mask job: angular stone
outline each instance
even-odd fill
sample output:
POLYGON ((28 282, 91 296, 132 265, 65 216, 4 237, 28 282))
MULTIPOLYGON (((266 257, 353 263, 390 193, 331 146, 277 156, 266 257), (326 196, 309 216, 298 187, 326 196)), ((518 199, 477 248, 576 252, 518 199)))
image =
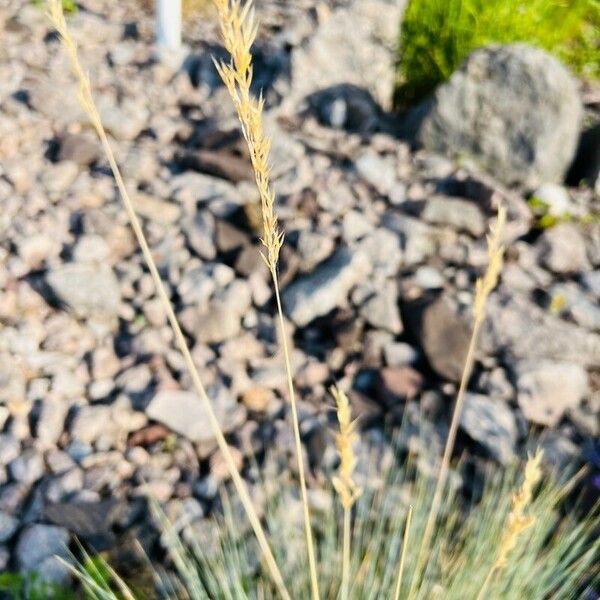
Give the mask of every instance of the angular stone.
POLYGON ((530 363, 526 362, 518 365, 517 382, 518 403, 526 418, 534 423, 551 427, 556 426, 567 410, 578 406, 588 391, 588 376, 586 371, 581 365, 562 362, 538 361, 530 363))
MULTIPOLYGON (((181 390, 162 390, 157 393, 146 408, 146 413, 149 418, 164 424, 172 430, 194 442, 203 443, 213 442, 215 438, 209 423, 207 413, 199 398, 194 393, 181 390)), ((213 409, 220 425, 224 432, 228 432, 231 428, 236 426, 235 416, 238 412, 239 407, 234 399, 225 391, 221 391, 211 398, 213 409)))
POLYGON ((460 231, 465 231, 475 237, 480 237, 486 232, 486 221, 482 212, 477 205, 470 201, 455 198, 441 197, 435 197, 428 200, 420 217, 425 221, 437 225, 445 225, 460 231))
POLYGON ((577 225, 570 223, 561 223, 544 231, 537 243, 542 264, 552 271, 558 274, 566 274, 582 272, 589 268, 585 241, 577 225))
POLYGON ((105 267, 100 267, 84 264, 66 264, 49 272, 46 279, 49 286, 58 299, 80 316, 85 317, 100 314, 116 316, 120 308, 121 293, 119 283, 112 269, 105 267))
POLYGON ((402 333, 403 327, 398 306, 398 294, 397 287, 394 282, 388 281, 385 285, 367 300, 360 309, 360 314, 369 324, 378 329, 386 330, 396 335, 402 333))
POLYGON ((510 361, 527 360, 533 361, 545 359, 552 361, 567 362, 589 367, 600 367, 600 335, 588 331, 576 325, 567 322, 541 309, 526 297, 515 293, 509 289, 500 288, 490 296, 487 306, 487 318, 483 328, 479 345, 491 354, 504 353, 510 361))
POLYGON ((582 115, 582 105, 576 80, 558 60, 542 50, 522 44, 495 45, 475 50, 452 76, 449 81, 438 88, 433 99, 417 109, 423 116, 418 135, 420 141, 428 150, 451 156, 467 155, 475 160, 487 171, 508 184, 518 183, 528 186, 561 180, 570 164, 575 152, 582 115))
POLYGON ((481 395, 466 393, 465 401, 460 418, 460 427, 474 440, 480 444, 499 462, 503 464, 508 464, 514 456, 514 449, 518 433, 515 415, 506 402, 481 395))
POLYGON ((64 558, 68 558, 68 545, 70 537, 68 531, 64 528, 52 525, 34 524, 27 527, 20 535, 16 546, 15 553, 18 567, 26 571, 37 570, 40 563, 46 559, 57 556, 64 558))
POLYGON ((296 280, 285 289, 282 296, 285 311, 295 324, 299 326, 306 325, 316 318, 327 314, 335 308, 343 305, 346 301, 351 288, 362 280, 369 270, 368 260, 362 253, 354 252, 347 248, 340 248, 329 260, 322 264, 312 273, 296 280))

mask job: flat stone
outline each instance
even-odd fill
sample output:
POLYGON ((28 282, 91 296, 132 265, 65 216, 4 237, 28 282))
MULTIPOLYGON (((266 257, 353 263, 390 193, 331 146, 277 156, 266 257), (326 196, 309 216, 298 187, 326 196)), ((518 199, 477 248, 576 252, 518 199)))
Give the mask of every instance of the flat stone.
POLYGON ((368 272, 369 268, 368 261, 363 253, 354 252, 347 248, 340 248, 329 260, 319 266, 315 271, 292 282, 284 291, 282 296, 284 308, 286 313, 296 325, 302 326, 306 325, 316 318, 327 314, 335 308, 345 304, 351 288, 362 280, 368 272))
POLYGON ((49 272, 46 279, 49 286, 58 299, 81 317, 88 317, 93 315, 104 314, 112 316, 117 316, 120 307, 121 293, 119 283, 112 269, 84 264, 66 264, 49 272))
POLYGON ((19 527, 19 521, 17 518, 10 515, 4 512, 0 511, 0 543, 6 542, 12 537, 19 527))
POLYGON ((519 364, 517 374, 517 385, 518 403, 527 419, 537 424, 553 427, 557 425, 567 410, 578 406, 588 392, 588 376, 586 370, 580 365, 563 362, 537 361, 535 362, 526 362, 519 364))
POLYGON ((464 231, 479 239, 486 231, 486 221, 482 212, 478 206, 472 202, 465 200, 455 198, 443 197, 433 197, 427 201, 420 217, 425 221, 437 225, 442 225, 451 227, 459 231, 464 231))
POLYGON ((17 563, 20 568, 25 571, 33 571, 37 569, 42 561, 51 557, 56 561, 55 555, 65 559, 69 557, 68 546, 70 538, 69 532, 64 528, 52 525, 38 524, 34 524, 25 528, 19 537, 16 547, 15 552, 17 563))
POLYGON ((190 307, 184 310, 180 315, 180 320, 183 328, 196 338, 197 342, 208 344, 219 343, 237 337, 242 328, 241 323, 241 316, 238 312, 220 304, 214 303, 204 310, 199 310, 195 307, 190 307))
POLYGON ((403 327, 398 306, 398 293, 396 284, 392 281, 388 281, 385 285, 368 298, 361 308, 360 313, 367 323, 378 329, 382 329, 397 335, 403 331, 403 327))
POLYGON ((159 223, 172 224, 178 221, 181 213, 181 208, 175 204, 145 193, 138 192, 132 195, 131 199, 136 213, 143 218, 159 223))
POLYGON ((37 438, 46 445, 55 445, 64 430, 65 421, 69 408, 68 402, 47 398, 41 401, 35 430, 37 438))
POLYGON ((32 449, 28 449, 23 452, 15 459, 9 465, 10 474, 15 481, 24 483, 31 484, 41 478, 44 473, 45 467, 42 455, 38 452, 32 449))
POLYGON ((490 296, 487 306, 487 317, 480 339, 480 347, 490 354, 502 353, 510 360, 517 362, 521 360, 546 360, 578 364, 585 367, 598 367, 600 363, 600 336, 574 324, 565 321, 540 308, 524 296, 502 287, 490 296))
POLYGON ((481 445, 500 463, 507 464, 512 460, 518 432, 515 415, 505 401, 481 395, 466 393, 465 401, 460 419, 460 426, 470 437, 481 445))
MULTIPOLYGON (((157 393, 146 408, 146 413, 148 417, 165 425, 175 432, 194 442, 203 443, 213 442, 215 438, 209 423, 207 413, 199 398, 194 393, 181 390, 162 390, 157 393)), ((235 424, 234 416, 238 411, 238 406, 233 397, 222 389, 210 399, 218 421, 224 432, 228 432, 235 424)))
POLYGON ((590 268, 587 254, 585 241, 577 225, 570 223, 561 223, 544 231, 537 243, 541 262, 545 267, 558 274, 566 274, 582 272, 590 268))

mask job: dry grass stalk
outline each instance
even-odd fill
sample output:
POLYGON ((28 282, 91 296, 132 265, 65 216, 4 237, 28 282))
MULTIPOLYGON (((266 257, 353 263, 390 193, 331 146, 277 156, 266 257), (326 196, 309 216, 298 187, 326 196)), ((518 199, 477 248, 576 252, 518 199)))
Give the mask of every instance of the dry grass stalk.
POLYGON ((135 212, 93 98, 90 81, 79 60, 77 47, 68 29, 63 12, 61 0, 47 0, 48 17, 60 36, 68 56, 79 87, 78 98, 98 135, 115 179, 133 230, 173 331, 177 345, 184 358, 196 391, 208 417, 209 423, 246 513, 256 536, 268 569, 282 597, 286 600, 290 598, 267 539, 244 482, 240 475, 203 385, 182 332, 169 297, 164 287, 139 220, 135 212))
POLYGON ((506 566, 508 556, 515 547, 519 538, 523 532, 534 524, 535 520, 533 515, 527 514, 526 510, 531 503, 534 489, 541 479, 542 474, 540 466, 544 451, 538 450, 534 457, 530 457, 526 464, 524 481, 519 491, 513 496, 511 513, 509 513, 501 540, 498 554, 490 570, 478 595, 477 600, 483 600, 486 596, 487 591, 494 576, 497 572, 506 566))
POLYGON ((485 310, 488 298, 497 284, 503 263, 504 249, 502 242, 503 233, 506 222, 506 208, 502 205, 498 211, 498 216, 496 222, 491 228, 487 239, 489 262, 485 274, 477 280, 474 304, 474 324, 452 417, 448 435, 427 521, 425 527, 409 597, 413 597, 414 592, 420 580, 427 556, 436 521, 440 510, 442 497, 446 484, 449 472, 450 462, 456 439, 466 391, 475 360, 475 351, 481 329, 485 319, 485 310))
POLYGON ((350 568, 351 530, 351 513, 353 505, 363 492, 353 479, 353 475, 357 460, 353 448, 358 439, 358 435, 355 427, 356 423, 351 420, 351 412, 348 397, 343 391, 335 386, 331 388, 331 393, 336 402, 339 431, 335 436, 335 441, 340 459, 339 475, 332 479, 334 487, 339 496, 344 512, 343 534, 342 581, 340 597, 344 600, 348 599, 350 568))
POLYGON ((275 207, 275 194, 270 181, 270 159, 271 141, 264 131, 262 118, 264 105, 263 97, 255 98, 250 91, 253 73, 251 48, 257 33, 251 0, 242 4, 241 0, 215 0, 223 43, 231 58, 229 62, 215 62, 216 67, 233 101, 249 151, 261 202, 263 229, 262 242, 266 251, 261 254, 270 271, 275 294, 287 379, 303 509, 304 523, 313 599, 319 600, 319 593, 314 546, 306 488, 305 471, 300 434, 297 407, 293 382, 290 356, 281 302, 277 270, 279 254, 285 236, 279 228, 275 207))
POLYGON ((413 510, 413 506, 411 504, 408 511, 405 527, 403 538, 402 548, 395 591, 394 600, 400 600, 400 595, 404 568, 408 545, 413 510))

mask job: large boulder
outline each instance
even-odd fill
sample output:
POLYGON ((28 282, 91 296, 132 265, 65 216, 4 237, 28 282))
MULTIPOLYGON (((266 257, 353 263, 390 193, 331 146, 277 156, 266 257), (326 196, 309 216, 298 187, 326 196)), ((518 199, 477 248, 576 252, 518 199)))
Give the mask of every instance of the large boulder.
POLYGON ((583 109, 576 80, 560 62, 542 50, 522 44, 505 45, 494 45, 474 51, 447 83, 440 86, 433 97, 415 110, 418 115, 417 137, 420 143, 429 150, 457 157, 466 156, 505 183, 534 186, 543 181, 561 181, 573 158, 577 143, 583 109))
POLYGON ((392 98, 394 82, 394 68, 400 19, 405 4, 404 0, 352 0, 322 19, 321 23, 302 45, 293 52, 291 69, 293 84, 292 97, 287 100, 293 103, 319 90, 342 84, 350 84, 369 91, 383 107, 389 107, 392 98))

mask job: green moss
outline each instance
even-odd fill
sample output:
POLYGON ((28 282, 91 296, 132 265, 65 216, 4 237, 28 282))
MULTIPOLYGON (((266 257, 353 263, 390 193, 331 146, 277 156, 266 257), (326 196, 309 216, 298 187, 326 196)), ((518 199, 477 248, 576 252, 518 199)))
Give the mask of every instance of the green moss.
POLYGON ((409 0, 402 25, 395 104, 401 108, 408 107, 432 92, 439 83, 448 79, 469 53, 478 48, 493 43, 526 42, 550 51, 584 78, 600 78, 600 0, 409 0))

